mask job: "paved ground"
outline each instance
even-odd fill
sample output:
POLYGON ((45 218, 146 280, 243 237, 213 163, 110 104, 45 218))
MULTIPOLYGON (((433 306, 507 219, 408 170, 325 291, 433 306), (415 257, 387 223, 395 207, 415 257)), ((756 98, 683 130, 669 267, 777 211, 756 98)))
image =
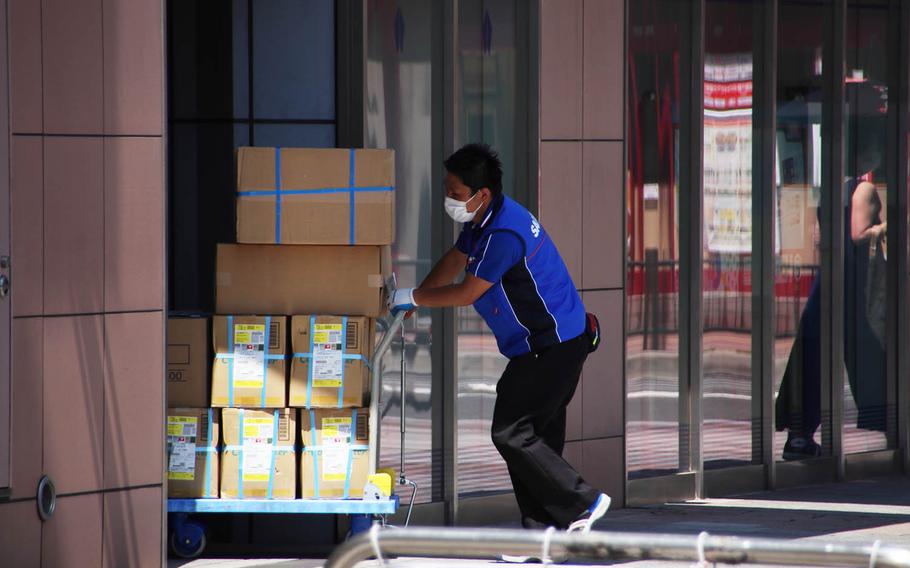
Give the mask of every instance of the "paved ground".
MULTIPOLYGON (((836 540, 840 542, 871 543, 876 540, 910 548, 910 478, 888 478, 753 494, 731 499, 716 499, 655 507, 618 510, 607 515, 597 526, 597 530, 649 533, 668 533, 696 535, 703 530, 713 534, 772 538, 836 540)), ((172 561, 168 567, 203 568, 213 567, 228 568, 270 567, 277 568, 315 568, 323 565, 324 559, 199 560, 188 563, 172 561)), ((390 567, 413 568, 474 568, 494 566, 501 568, 506 564, 478 560, 464 561, 436 559, 399 559, 389 563, 390 567)), ((665 568, 691 566, 691 563, 638 561, 622 563, 630 568, 665 568)), ((376 566, 375 562, 361 563, 360 568, 376 566)))

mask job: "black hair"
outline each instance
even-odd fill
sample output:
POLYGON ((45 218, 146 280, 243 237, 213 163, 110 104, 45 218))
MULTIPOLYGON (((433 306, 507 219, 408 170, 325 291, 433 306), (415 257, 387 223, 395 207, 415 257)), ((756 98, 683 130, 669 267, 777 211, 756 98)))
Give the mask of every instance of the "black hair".
POLYGON ((444 162, 446 170, 461 179, 462 183, 471 189, 472 195, 484 187, 488 188, 495 198, 502 193, 502 165, 497 153, 486 144, 480 143, 472 143, 464 146, 447 158, 444 162))

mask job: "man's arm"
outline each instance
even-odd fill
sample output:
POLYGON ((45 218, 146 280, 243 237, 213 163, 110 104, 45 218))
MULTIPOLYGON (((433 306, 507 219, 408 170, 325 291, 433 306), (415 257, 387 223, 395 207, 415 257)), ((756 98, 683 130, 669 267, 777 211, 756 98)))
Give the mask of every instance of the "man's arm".
POLYGON ((451 284, 430 288, 423 285, 413 291, 413 298, 417 305, 424 307, 442 307, 471 305, 491 287, 492 283, 468 273, 463 281, 457 284, 451 284))
POLYGON ((435 265, 430 272, 424 279, 420 285, 420 288, 436 288, 447 285, 452 284, 457 277, 464 269, 466 264, 467 256, 455 247, 452 247, 435 265))

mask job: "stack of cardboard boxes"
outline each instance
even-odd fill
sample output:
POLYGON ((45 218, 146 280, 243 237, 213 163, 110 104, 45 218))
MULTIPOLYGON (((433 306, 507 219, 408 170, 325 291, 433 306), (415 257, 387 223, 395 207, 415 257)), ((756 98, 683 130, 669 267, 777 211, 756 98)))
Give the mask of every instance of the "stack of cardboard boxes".
POLYGON ((394 153, 384 150, 240 148, 237 158, 237 244, 221 244, 216 252, 216 315, 211 318, 172 318, 169 322, 168 361, 168 401, 169 497, 272 498, 361 498, 367 478, 370 365, 374 344, 374 319, 384 311, 383 285, 390 269, 390 245, 394 237, 394 153))

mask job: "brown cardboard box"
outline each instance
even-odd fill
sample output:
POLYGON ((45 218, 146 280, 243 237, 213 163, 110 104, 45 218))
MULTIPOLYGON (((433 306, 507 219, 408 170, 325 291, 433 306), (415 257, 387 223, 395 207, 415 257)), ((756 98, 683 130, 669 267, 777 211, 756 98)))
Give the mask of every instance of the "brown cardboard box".
POLYGON ((291 333, 293 350, 289 394, 289 407, 321 408, 361 407, 367 405, 370 386, 369 362, 372 355, 374 343, 374 322, 370 318, 333 316, 293 316, 291 320, 291 333))
POLYGON ((280 160, 276 163, 276 149, 264 147, 243 147, 238 149, 237 164, 237 243, 265 244, 384 245, 393 243, 395 231, 394 218, 394 151, 381 149, 330 149, 280 148, 280 160), (280 192, 281 202, 276 203, 280 192))
POLYGON ((169 407, 185 407, 194 408, 207 407, 209 403, 209 391, 208 368, 210 360, 209 351, 208 318, 200 317, 169 317, 167 327, 167 402, 169 407))
POLYGON ((221 498, 257 498, 294 499, 296 495, 296 411, 288 408, 259 410, 226 408, 222 410, 222 421, 224 444, 222 452, 221 487, 221 498))
POLYGON ((264 313, 291 314, 345 314, 375 317, 383 314, 385 309, 383 284, 390 273, 391 261, 389 247, 365 246, 239 245, 219 244, 217 250, 216 287, 216 308, 219 313, 245 314, 264 313))
POLYGON ((302 453, 301 460, 301 497, 326 499, 349 498, 362 498, 364 487, 368 479, 369 461, 368 442, 369 434, 368 429, 369 413, 367 408, 355 409, 313 409, 300 411, 302 453))
POLYGON ((213 316, 213 341, 215 353, 212 375, 212 407, 246 407, 273 408, 286 406, 286 354, 287 318, 283 316, 213 316))
POLYGON ((170 408, 167 413, 167 437, 168 475, 167 493, 169 498, 217 498, 219 494, 218 486, 219 474, 219 457, 217 449, 219 434, 220 410, 209 408, 170 408))

